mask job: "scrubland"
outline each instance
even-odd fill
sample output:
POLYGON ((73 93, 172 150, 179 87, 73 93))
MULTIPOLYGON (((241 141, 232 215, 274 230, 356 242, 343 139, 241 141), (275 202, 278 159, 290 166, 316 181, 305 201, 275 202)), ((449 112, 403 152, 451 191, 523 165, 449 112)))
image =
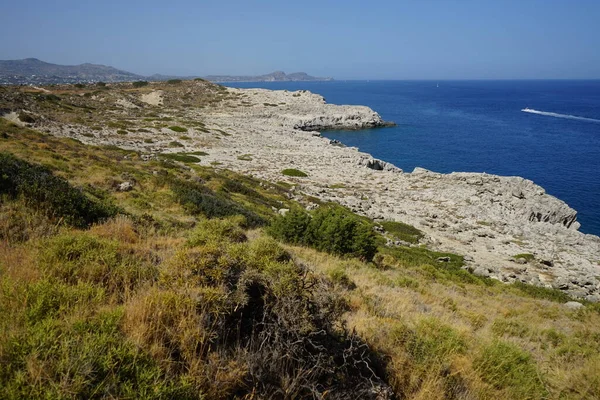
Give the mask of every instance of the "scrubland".
POLYGON ((75 140, 56 138, 0 121, 0 398, 137 398, 256 399, 260 398, 537 399, 600 399, 600 307, 590 302, 575 310, 563 305, 570 300, 563 292, 520 284, 511 286, 466 272, 461 255, 435 252, 418 245, 419 231, 411 226, 389 222, 374 231, 376 223, 331 203, 309 212, 303 199, 290 200, 291 184, 263 182, 234 172, 195 165, 196 156, 143 159, 139 153, 112 147, 89 147, 75 140), (388 247, 385 236, 413 245, 388 247))

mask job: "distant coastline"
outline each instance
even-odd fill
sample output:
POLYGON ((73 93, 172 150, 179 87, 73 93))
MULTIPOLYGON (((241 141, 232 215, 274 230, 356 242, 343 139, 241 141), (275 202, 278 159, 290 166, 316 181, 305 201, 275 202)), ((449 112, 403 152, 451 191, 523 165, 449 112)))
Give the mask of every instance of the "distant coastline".
POLYGON ((31 85, 64 84, 107 82, 125 82, 137 80, 160 81, 165 81, 177 79, 188 80, 199 78, 213 82, 227 83, 238 82, 312 82, 333 81, 332 77, 315 77, 303 72, 298 72, 287 74, 282 71, 277 71, 267 74, 254 76, 248 75, 231 76, 233 75, 185 76, 154 74, 149 76, 140 75, 108 66, 95 64, 63 65, 48 63, 35 58, 28 58, 20 60, 0 60, 0 85, 31 85))

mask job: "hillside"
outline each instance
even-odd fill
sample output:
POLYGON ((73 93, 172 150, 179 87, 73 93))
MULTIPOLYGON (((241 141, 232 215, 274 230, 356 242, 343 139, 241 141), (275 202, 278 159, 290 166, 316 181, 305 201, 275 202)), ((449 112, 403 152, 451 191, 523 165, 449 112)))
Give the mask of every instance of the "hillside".
MULTIPOLYGON (((397 220, 370 218, 363 195, 374 199, 384 178, 393 193, 393 181, 408 179, 411 185, 445 185, 456 180, 426 173, 408 174, 301 129, 334 124, 376 126, 385 124, 374 111, 363 108, 326 105, 319 96, 304 92, 237 91, 201 81, 0 89, 0 193, 0 398, 191 398, 496 399, 587 399, 600 397, 600 309, 597 303, 571 297, 567 291, 471 274, 467 255, 441 249, 431 226, 412 224, 409 214, 397 220), (356 174, 370 185, 367 192, 329 171, 341 168, 347 177, 356 174), (338 203, 352 202, 354 190, 363 202, 355 205, 356 213, 338 203), (320 168, 334 181, 321 184, 320 168), (322 159, 306 163, 307 152, 322 159)), ((557 215, 555 223, 530 221, 522 223, 574 234, 557 215)), ((540 256, 522 254, 527 264, 508 263, 534 268, 540 256)), ((554 210, 564 203, 539 195, 554 210)), ((534 190, 520 183, 525 198, 534 190)), ((572 209, 562 213, 573 226, 572 209)), ((478 229, 494 229, 494 219, 487 224, 478 229)))
POLYGON ((334 79, 329 77, 317 77, 311 76, 303 72, 299 72, 287 74, 282 71, 276 71, 269 74, 254 76, 242 76, 220 75, 214 75, 206 76, 205 79, 214 82, 278 82, 301 81, 331 81, 334 79))
MULTIPOLYGON (((194 79, 198 76, 186 77, 158 74, 146 77, 109 66, 85 63, 71 66, 48 63, 35 58, 29 58, 20 60, 0 60, 0 84, 27 85, 70 84, 96 82, 118 82, 138 80, 165 81, 176 79, 194 79)), ((314 77, 302 72, 286 74, 280 70, 272 73, 258 76, 207 76, 205 80, 223 82, 249 82, 282 81, 328 81, 334 79, 314 77)))
POLYGON ((34 58, 19 60, 0 60, 0 83, 32 83, 39 84, 72 83, 92 81, 97 81, 112 82, 137 80, 144 77, 125 71, 119 70, 113 67, 86 63, 72 66, 48 63, 34 58))
POLYGON ((560 290, 573 297, 594 302, 600 301, 600 238, 578 232, 577 212, 533 182, 522 178, 470 173, 440 174, 420 169, 407 173, 390 164, 321 136, 319 131, 330 129, 363 129, 389 126, 377 113, 368 107, 327 104, 322 96, 305 91, 279 91, 225 88, 200 79, 190 81, 144 82, 42 87, 0 88, 0 113, 13 122, 59 136, 69 137, 91 144, 113 145, 138 152, 150 158, 163 153, 208 153, 199 160, 199 165, 225 168, 272 182, 280 182, 282 169, 298 169, 306 175, 300 182, 302 192, 321 200, 339 203, 360 214, 379 221, 398 221, 414 226, 425 233, 420 243, 438 250, 459 254, 465 257, 465 270, 507 283, 519 282, 560 290))

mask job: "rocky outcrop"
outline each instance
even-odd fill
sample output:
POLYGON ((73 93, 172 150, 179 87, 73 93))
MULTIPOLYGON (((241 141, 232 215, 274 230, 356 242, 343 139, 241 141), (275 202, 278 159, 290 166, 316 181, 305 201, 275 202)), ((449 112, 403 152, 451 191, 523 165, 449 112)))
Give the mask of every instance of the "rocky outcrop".
POLYGON ((323 113, 297 117, 293 117, 296 121, 293 126, 296 129, 308 131, 345 130, 357 130, 389 126, 393 126, 393 123, 384 121, 379 114, 367 107, 355 106, 343 106, 335 109, 325 108, 323 113))
POLYGON ((367 168, 378 171, 387 171, 400 173, 404 171, 390 163, 377 159, 367 156, 359 156, 357 161, 357 165, 366 167, 367 168))
POLYGON ((353 130, 391 126, 395 123, 384 121, 379 114, 368 107, 364 106, 337 105, 327 104, 322 96, 304 90, 292 92, 286 91, 272 91, 261 89, 247 89, 236 93, 244 93, 247 98, 265 107, 246 107, 240 111, 250 117, 267 118, 276 126, 283 126, 302 131, 353 130))

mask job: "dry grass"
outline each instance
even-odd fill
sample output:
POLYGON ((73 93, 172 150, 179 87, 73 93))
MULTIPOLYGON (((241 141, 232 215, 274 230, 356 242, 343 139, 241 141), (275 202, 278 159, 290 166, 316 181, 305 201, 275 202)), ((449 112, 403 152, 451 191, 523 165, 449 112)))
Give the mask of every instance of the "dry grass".
POLYGON ((288 250, 322 273, 329 274, 340 270, 356 287, 345 292, 352 310, 346 314, 347 325, 355 330, 378 352, 386 355, 388 378, 394 389, 402 398, 418 399, 447 398, 514 398, 572 398, 576 399, 599 398, 598 367, 600 360, 600 315, 592 309, 573 311, 567 309, 560 303, 529 298, 510 286, 501 284, 491 285, 437 282, 421 266, 393 265, 383 271, 372 264, 345 260, 304 248, 290 246, 288 250), (490 346, 501 346, 501 351, 490 351, 490 346))
POLYGON ((248 221, 239 215, 217 220, 188 214, 175 195, 172 182, 192 182, 195 190, 230 202, 267 220, 273 216, 272 205, 292 207, 283 185, 266 185, 241 175, 165 161, 142 162, 136 154, 115 149, 86 147, 74 141, 57 139, 0 122, 3 150, 34 163, 44 164, 95 200, 118 204, 122 214, 84 230, 54 223, 19 199, 2 199, 0 221, 0 398, 238 398, 375 397, 373 390, 389 394, 386 382, 401 399, 600 399, 600 314, 592 304, 574 312, 562 306, 560 297, 472 277, 460 269, 460 256, 444 264, 436 263, 437 255, 422 249, 384 250, 369 264, 354 258, 341 258, 302 247, 284 246, 257 229, 249 230, 248 221), (118 192, 115 188, 123 181, 135 181, 134 191, 118 192))

